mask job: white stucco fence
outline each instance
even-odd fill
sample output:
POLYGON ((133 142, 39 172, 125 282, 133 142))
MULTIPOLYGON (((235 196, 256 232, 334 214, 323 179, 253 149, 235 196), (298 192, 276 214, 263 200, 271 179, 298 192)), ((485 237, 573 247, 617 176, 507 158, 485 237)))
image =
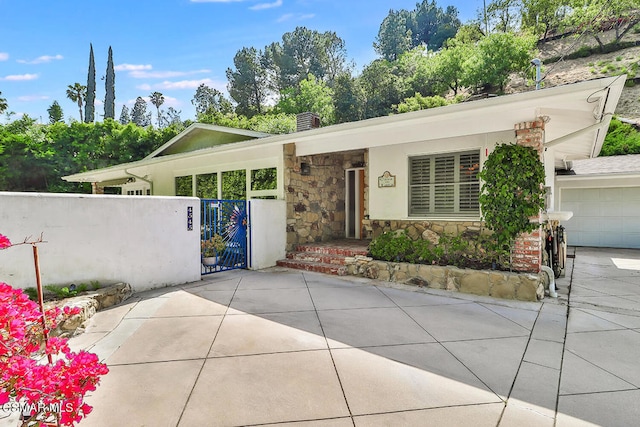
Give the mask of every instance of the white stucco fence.
POLYGON ((276 265, 276 261, 285 258, 286 254, 286 202, 283 200, 266 200, 254 199, 250 201, 250 248, 251 264, 250 268, 254 270, 262 269, 276 265))
MULTIPOLYGON (((36 193, 16 193, 0 192, 0 234, 6 235, 14 244, 21 242, 27 237, 38 238, 42 232, 45 242, 38 245, 42 280, 44 284, 63 284, 87 282, 94 280, 105 282, 126 281, 136 291, 200 280, 200 236, 199 199, 182 197, 108 196, 36 193), (187 228, 187 207, 193 207, 193 230, 187 228)), ((32 250, 29 244, 0 251, 0 281, 21 288, 36 286, 32 250)))

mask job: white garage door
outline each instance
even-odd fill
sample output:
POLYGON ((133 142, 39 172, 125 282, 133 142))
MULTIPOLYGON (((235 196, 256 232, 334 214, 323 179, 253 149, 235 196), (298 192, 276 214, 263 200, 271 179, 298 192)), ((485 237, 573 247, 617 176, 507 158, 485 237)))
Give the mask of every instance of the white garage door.
POLYGON ((561 210, 574 212, 573 218, 563 224, 568 232, 568 244, 574 246, 614 247, 619 248, 640 248, 640 187, 619 188, 561 189, 561 210))

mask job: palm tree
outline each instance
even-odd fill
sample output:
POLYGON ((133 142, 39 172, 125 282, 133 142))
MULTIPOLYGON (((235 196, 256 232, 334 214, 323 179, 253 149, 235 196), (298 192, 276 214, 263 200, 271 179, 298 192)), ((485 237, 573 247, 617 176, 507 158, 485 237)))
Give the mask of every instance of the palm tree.
POLYGON ((155 107, 156 105, 157 112, 158 128, 160 128, 162 123, 161 120, 160 109, 159 111, 160 106, 164 103, 164 97, 162 93, 156 91, 150 94, 150 101, 155 107))
POLYGON ((68 85, 68 88, 66 92, 68 98, 74 102, 77 102, 79 108, 80 118, 80 122, 83 122, 83 115, 82 110, 83 104, 86 94, 87 87, 79 83, 75 83, 72 85, 68 85))
POLYGON ((5 98, 1 97, 2 93, 0 90, 0 114, 1 114, 6 110, 8 109, 8 104, 5 98))

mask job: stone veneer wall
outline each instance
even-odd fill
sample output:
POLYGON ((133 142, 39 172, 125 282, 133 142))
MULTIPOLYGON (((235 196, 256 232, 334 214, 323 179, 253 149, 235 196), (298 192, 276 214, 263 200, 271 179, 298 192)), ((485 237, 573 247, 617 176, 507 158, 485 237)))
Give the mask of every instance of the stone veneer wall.
POLYGON ((297 244, 326 241, 345 237, 345 169, 365 164, 364 150, 297 157, 295 151, 295 143, 284 145, 284 177, 285 197, 287 205, 287 250, 292 250, 297 244), (311 164, 311 175, 302 175, 300 166, 302 162, 311 164))
POLYGON ((357 256, 346 260, 348 274, 391 282, 396 282, 425 287, 493 297, 505 299, 513 299, 527 301, 536 301, 544 297, 544 285, 540 276, 529 274, 522 274, 499 271, 490 271, 462 269, 456 267, 390 262, 375 260, 369 257, 357 256))
MULTIPOLYGON (((371 219, 363 221, 365 229, 369 235, 364 237, 371 238, 375 238, 388 231, 407 230, 408 235, 414 240, 418 240, 420 238, 433 241, 435 237, 433 233, 439 236, 444 234, 449 235, 459 235, 465 232, 479 232, 483 230, 481 221, 440 221, 418 220, 386 220, 371 219)), ((436 238, 434 243, 438 243, 436 238)))

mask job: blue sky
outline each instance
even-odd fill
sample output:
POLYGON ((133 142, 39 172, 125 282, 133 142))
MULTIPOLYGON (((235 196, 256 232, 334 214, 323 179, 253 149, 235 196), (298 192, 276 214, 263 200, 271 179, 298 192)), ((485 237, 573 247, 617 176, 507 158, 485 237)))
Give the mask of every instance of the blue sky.
MULTIPOLYGON (((322 32, 330 30, 345 40, 348 57, 355 61, 357 71, 377 57, 372 46, 382 21, 390 9, 414 9, 417 0, 113 0, 0 0, 0 91, 9 104, 9 110, 19 115, 25 113, 45 123, 48 119, 47 109, 55 99, 63 107, 65 119, 79 117, 78 107, 65 96, 67 86, 76 82, 86 85, 89 50, 89 43, 93 44, 96 67, 96 115, 98 121, 103 111, 104 83, 100 78, 105 74, 108 48, 112 46, 116 71, 116 119, 125 103, 130 109, 137 96, 147 97, 153 90, 163 93, 166 99, 163 110, 170 106, 182 111, 181 119, 194 118, 195 113, 191 101, 198 85, 204 83, 226 93, 226 69, 232 66, 235 53, 243 47, 263 48, 299 26, 322 32)), ((439 0, 439 6, 456 5, 463 22, 474 17, 483 0, 439 0)), ((149 103, 148 111, 156 111, 149 103)))

